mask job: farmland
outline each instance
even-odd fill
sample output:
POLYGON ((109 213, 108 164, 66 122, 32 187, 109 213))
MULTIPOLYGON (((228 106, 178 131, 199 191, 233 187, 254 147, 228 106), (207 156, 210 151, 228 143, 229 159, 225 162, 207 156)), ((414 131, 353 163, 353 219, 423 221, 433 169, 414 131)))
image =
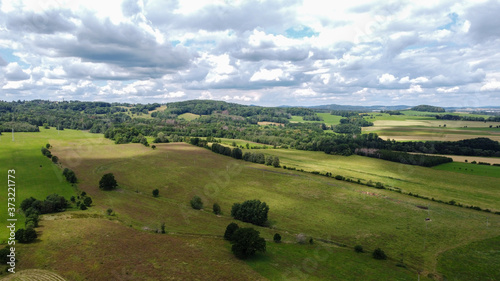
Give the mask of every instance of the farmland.
MULTIPOLYGON (((52 153, 60 158, 63 167, 72 168, 79 179, 78 192, 85 191, 95 203, 88 211, 71 211, 64 215, 46 215, 41 218, 40 243, 19 246, 20 269, 44 268, 71 280, 92 279, 97 276, 111 277, 118 275, 156 279, 174 275, 181 279, 191 279, 201 275, 216 279, 242 279, 257 280, 263 278, 278 280, 290 278, 320 280, 338 278, 346 280, 375 279, 415 280, 418 271, 422 271, 422 278, 443 272, 451 272, 458 264, 448 252, 458 247, 466 253, 475 251, 476 243, 500 236, 500 216, 438 203, 397 193, 301 172, 278 169, 236 160, 184 143, 157 144, 156 150, 137 144, 115 145, 101 135, 69 130, 59 131, 42 129, 40 133, 17 133, 15 143, 5 134, 1 138, 4 170, 14 166, 28 178, 43 176, 43 185, 19 181, 25 188, 18 191, 19 200, 28 196, 43 197, 52 192, 69 197, 78 191, 60 179, 57 172, 61 170, 40 154, 40 146, 48 142, 52 144, 52 153), (268 242, 277 231, 283 235, 283 244, 268 243, 268 251, 246 262, 239 261, 231 255, 228 243, 221 238, 226 225, 234 220, 229 216, 231 205, 249 199, 261 199, 270 206, 270 227, 255 227, 268 242), (107 172, 113 172, 120 186, 116 191, 105 192, 96 187, 100 177, 107 172), (389 261, 376 261, 367 254, 357 254, 351 248, 357 244, 362 245, 368 253, 379 246, 389 255, 389 261), (206 210, 198 211, 190 208, 189 201, 194 194, 202 197, 206 210), (298 245, 294 236, 302 232, 316 241, 314 245, 298 245), (224 214, 216 216, 210 212, 211 204, 218 202, 224 214), (150 233, 163 223, 167 226, 167 235, 150 233), (39 163, 50 168, 47 173, 39 173, 39 163), (150 195, 155 187, 161 191, 157 199, 150 195), (21 167, 30 161, 35 163, 34 167, 28 166, 24 172, 21 167), (105 215, 107 208, 113 209, 114 216, 105 215), (401 260, 409 268, 395 267, 401 260), (74 266, 84 260, 84 266, 74 266), (417 206, 427 206, 425 211, 417 206)), ((281 164, 309 170, 327 171, 365 180, 379 181, 430 196, 499 209, 495 182, 496 178, 416 167, 356 156, 342 157, 316 152, 279 149, 258 150, 280 156, 281 164)), ((493 254, 485 266, 500 263, 500 256, 493 254)), ((472 262, 471 267, 478 269, 480 265, 472 262)), ((236 141, 241 146, 247 141, 236 141)), ((241 227, 251 225, 239 222, 241 227)))

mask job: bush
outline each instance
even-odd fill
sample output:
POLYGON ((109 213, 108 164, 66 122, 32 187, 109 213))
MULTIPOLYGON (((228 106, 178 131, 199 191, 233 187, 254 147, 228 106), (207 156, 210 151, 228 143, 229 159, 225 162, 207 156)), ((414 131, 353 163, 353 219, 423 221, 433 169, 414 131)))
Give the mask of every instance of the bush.
POLYGON ((267 221, 269 208, 267 204, 258 200, 249 200, 242 203, 243 204, 237 203, 233 204, 231 214, 234 218, 245 222, 249 222, 256 225, 263 226, 265 225, 267 221))
POLYGON ((281 238, 282 238, 280 234, 276 233, 275 235, 274 233, 273 239, 275 243, 279 243, 281 242, 281 238))
POLYGON ((240 228, 233 234, 233 238, 231 242, 233 244, 231 249, 235 256, 241 259, 245 259, 255 255, 257 251, 264 252, 266 251, 266 241, 258 235, 261 234, 252 228, 240 228))
POLYGON ((217 215, 220 215, 221 213, 221 209, 218 203, 214 203, 213 206, 213 213, 217 215))
POLYGON ((378 248, 376 249, 375 249, 372 255, 374 259, 383 260, 387 259, 387 257, 384 251, 379 248, 378 248))
POLYGON ((159 195, 159 189, 154 189, 152 192, 152 193, 154 197, 158 197, 159 195))
POLYGON ((83 199, 83 204, 85 204, 85 206, 90 207, 92 204, 92 199, 89 197, 85 197, 84 201, 83 199))
POLYGON ((203 208, 203 203, 201 198, 200 197, 195 195, 191 200, 190 203, 192 208, 195 209, 199 210, 203 208))
POLYGON ((108 208, 107 211, 106 210, 108 216, 110 216, 113 212, 114 211, 110 208, 108 208))
POLYGON ((87 206, 83 203, 79 203, 81 204, 78 206, 80 206, 80 210, 87 210, 87 206))
POLYGON ((104 175, 103 175, 99 183, 99 188, 103 190, 108 190, 106 191, 112 190, 117 187, 117 182, 115 179, 114 175, 112 173, 108 173, 104 175))
POLYGON ((51 159, 54 164, 57 164, 59 160, 57 156, 54 155, 54 157, 53 155, 51 159))
POLYGON ((231 241, 233 239, 233 235, 239 228, 239 226, 235 223, 230 223, 226 228, 224 235, 224 239, 227 240, 231 241))
POLYGON ((360 245, 356 245, 354 248, 355 252, 358 253, 363 253, 364 251, 362 246, 360 245))

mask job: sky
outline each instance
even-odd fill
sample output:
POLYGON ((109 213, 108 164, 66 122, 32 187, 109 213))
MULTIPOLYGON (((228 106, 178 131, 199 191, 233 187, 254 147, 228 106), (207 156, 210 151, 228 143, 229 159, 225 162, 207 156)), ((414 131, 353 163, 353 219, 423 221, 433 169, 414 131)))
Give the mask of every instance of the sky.
POLYGON ((361 105, 412 105, 425 104, 462 107, 500 106, 500 1, 427 1, 335 1, 303 0, 272 1, 144 0, 0 0, 0 100, 75 100, 144 103, 161 103, 197 99, 211 99, 237 103, 270 106, 288 105, 303 106, 330 104, 361 105))

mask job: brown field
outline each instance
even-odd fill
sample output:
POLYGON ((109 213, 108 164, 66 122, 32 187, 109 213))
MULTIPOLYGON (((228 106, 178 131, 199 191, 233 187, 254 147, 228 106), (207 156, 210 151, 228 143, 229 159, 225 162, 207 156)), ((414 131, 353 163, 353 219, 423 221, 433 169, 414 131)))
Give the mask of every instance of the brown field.
POLYGON ((264 126, 268 125, 283 126, 285 125, 282 123, 270 122, 264 121, 262 122, 258 122, 258 125, 264 126))
POLYGON ((70 218, 65 216, 61 219, 42 220, 39 230, 41 234, 41 241, 34 246, 24 245, 18 249, 23 256, 18 265, 21 268, 49 268, 57 272, 68 280, 262 280, 261 276, 250 268, 243 262, 235 259, 231 253, 225 249, 227 245, 223 239, 216 238, 164 235, 141 231, 125 226, 119 222, 101 218, 90 218, 81 213, 70 218))

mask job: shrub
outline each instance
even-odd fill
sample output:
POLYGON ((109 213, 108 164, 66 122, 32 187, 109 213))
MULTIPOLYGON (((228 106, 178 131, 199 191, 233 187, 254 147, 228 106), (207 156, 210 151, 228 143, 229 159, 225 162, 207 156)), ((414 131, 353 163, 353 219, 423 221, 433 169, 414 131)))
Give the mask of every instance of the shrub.
POLYGON ((89 197, 85 197, 84 201, 83 199, 83 204, 88 207, 90 207, 92 204, 92 199, 89 197))
POLYGON ((113 212, 114 211, 110 208, 108 208, 107 211, 106 210, 108 216, 110 216, 113 212))
POLYGON ((83 203, 79 203, 81 204, 78 206, 80 206, 80 210, 87 210, 87 206, 83 203))
POLYGON ((213 213, 217 215, 220 215, 221 213, 221 209, 218 203, 214 203, 213 206, 213 213))
POLYGON ((239 229, 239 226, 235 223, 230 223, 226 228, 224 235, 224 239, 227 240, 231 241, 233 237, 234 232, 239 229))
POLYGON ((364 251, 362 246, 360 245, 356 245, 354 248, 355 252, 358 253, 363 253, 364 251))
POLYGON ((374 259, 383 260, 387 259, 387 257, 384 251, 379 248, 378 248, 376 249, 375 249, 372 255, 374 259))
POLYGON ((274 233, 273 239, 275 243, 280 243, 281 241, 281 235, 277 233, 275 235, 274 233))
POLYGON ((16 240, 17 240, 21 243, 29 243, 35 240, 37 237, 36 231, 32 228, 28 228, 24 229, 20 228, 22 229, 18 229, 15 233, 16 240))
POLYGON ((152 193, 154 197, 158 197, 159 195, 159 189, 154 189, 152 192, 152 193))
POLYGON ((195 209, 199 210, 203 208, 203 203, 201 198, 200 197, 195 195, 191 200, 190 203, 192 208, 195 209))

